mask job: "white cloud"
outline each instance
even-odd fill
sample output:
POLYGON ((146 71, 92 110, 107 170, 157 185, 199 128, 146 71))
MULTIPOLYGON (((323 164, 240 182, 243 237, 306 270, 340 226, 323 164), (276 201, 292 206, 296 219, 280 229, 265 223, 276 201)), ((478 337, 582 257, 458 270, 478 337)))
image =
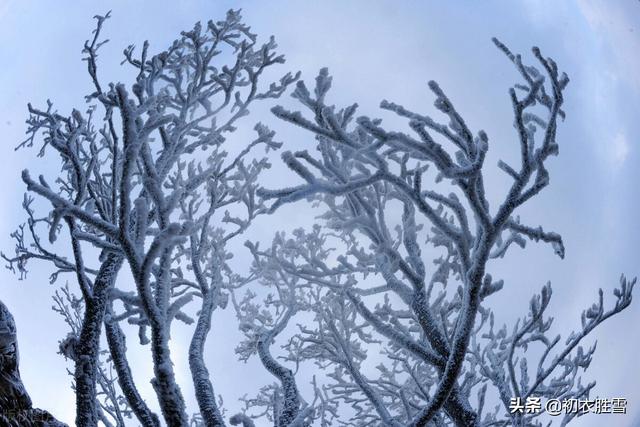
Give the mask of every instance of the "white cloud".
POLYGON ((611 144, 611 158, 614 165, 618 167, 622 166, 622 165, 628 156, 630 149, 630 145, 624 133, 618 132, 614 138, 611 144))

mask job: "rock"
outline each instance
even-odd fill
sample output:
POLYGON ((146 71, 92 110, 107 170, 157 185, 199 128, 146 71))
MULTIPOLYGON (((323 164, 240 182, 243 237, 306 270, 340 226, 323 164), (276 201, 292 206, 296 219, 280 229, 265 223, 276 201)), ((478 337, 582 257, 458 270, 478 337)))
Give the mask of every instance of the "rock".
POLYGON ((67 425, 57 420, 46 411, 32 407, 32 402, 21 380, 19 370, 19 357, 16 326, 13 316, 5 305, 0 300, 0 425, 8 427, 67 427, 67 425))

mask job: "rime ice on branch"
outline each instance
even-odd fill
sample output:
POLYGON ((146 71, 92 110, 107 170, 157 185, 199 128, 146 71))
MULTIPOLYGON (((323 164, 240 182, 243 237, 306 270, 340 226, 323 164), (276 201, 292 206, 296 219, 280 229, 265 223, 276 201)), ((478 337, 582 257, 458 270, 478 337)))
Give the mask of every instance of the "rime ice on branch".
POLYGON ((585 352, 578 344, 599 323, 629 306, 633 284, 623 279, 613 309, 605 310, 601 290, 599 302, 584 313, 582 331, 571 334, 564 347, 557 346, 559 339, 546 337, 552 321, 542 319, 551 294, 549 286, 532 299, 529 315, 516 324, 511 335, 504 329, 494 333, 494 315, 484 302, 503 287, 503 281, 493 279, 488 269, 490 259, 504 257, 514 243, 524 248, 526 240, 548 242, 559 257, 564 257, 564 244, 559 234, 520 222, 517 211, 549 185, 548 160, 559 153, 556 138, 558 121, 564 118, 563 93, 569 81, 551 58, 545 58, 537 47, 532 50, 536 65, 527 65, 495 38, 494 43, 515 66, 523 80, 509 90, 519 159, 518 164, 497 163, 511 183, 506 194, 500 197, 501 203, 490 207, 485 187, 484 172, 489 139, 485 131, 472 132, 459 111, 436 82, 429 82, 436 108, 449 121, 442 123, 387 100, 380 107, 408 120, 410 132, 389 130, 377 118, 355 117, 357 104, 340 109, 326 103, 332 79, 325 68, 319 72, 313 92, 300 80, 292 96, 311 112, 311 117, 276 106, 272 111, 276 116, 310 132, 316 141, 315 151, 284 152, 282 159, 304 183, 293 187, 258 192, 265 199, 273 199, 272 211, 284 204, 306 199, 326 208, 320 219, 325 227, 308 233, 298 230, 292 238, 277 237, 271 250, 259 254, 310 289, 308 306, 315 312, 315 327, 305 326, 288 343, 290 361, 313 360, 324 369, 335 369, 327 386, 332 405, 348 404, 356 413, 343 423, 354 427, 373 424, 421 426, 542 425, 534 414, 509 414, 508 398, 516 396, 585 396, 593 386, 581 386, 577 370, 587 367, 594 349, 585 352), (367 353, 379 348, 383 360, 375 377, 364 372, 367 353), (538 342, 545 352, 537 363, 515 354, 538 342), (493 412, 485 409, 487 388, 506 405, 493 412), (430 269, 424 260, 426 252, 437 254, 430 269), (514 372, 520 360, 520 375, 514 372))
POLYGON ((549 184, 547 161, 558 152, 556 133, 568 77, 534 48, 535 66, 527 65, 495 39, 496 46, 512 61, 523 80, 510 90, 519 159, 517 164, 498 163, 511 185, 497 206, 490 207, 484 184, 489 137, 483 131, 473 132, 436 82, 428 83, 447 124, 384 100, 380 107, 408 121, 409 131, 389 131, 378 118, 355 117, 357 105, 339 109, 325 102, 332 82, 326 68, 319 73, 313 93, 300 81, 292 95, 311 111, 311 118, 276 106, 274 114, 314 134, 317 151, 284 152, 283 160, 304 181, 299 186, 277 190, 259 189, 259 177, 270 164, 254 150, 280 148, 271 129, 257 123, 255 138, 236 148, 227 139, 254 102, 277 98, 299 77, 288 74, 263 88, 265 71, 283 62, 273 38, 262 45, 234 10, 222 21, 196 25, 163 51, 154 55, 146 41, 139 52, 129 46, 123 54, 135 77, 133 84, 104 83, 99 75, 98 54, 103 45, 102 28, 109 15, 98 17, 94 37, 85 43, 84 52, 94 92, 87 96, 88 110, 61 114, 49 102, 45 108, 29 106, 28 139, 19 146, 40 145, 39 155, 59 159, 62 173, 49 179, 22 172, 28 191, 23 204, 27 220, 13 235, 17 253, 3 257, 24 278, 29 261, 44 260, 53 264, 52 283, 61 274, 73 274, 81 298, 65 287, 56 297, 56 309, 73 329, 61 343, 61 352, 75 363, 76 421, 78 426, 123 425, 129 413, 143 426, 226 426, 224 412, 203 355, 214 311, 233 304, 245 338, 236 350, 241 360, 256 356, 276 381, 244 399, 244 411, 231 417, 228 424, 251 426, 266 418, 277 427, 316 425, 461 426, 542 425, 536 414, 513 414, 507 409, 510 397, 587 397, 594 383, 583 385, 578 374, 589 366, 594 349, 584 350, 581 342, 596 326, 629 306, 634 282, 622 278, 613 308, 607 308, 601 291, 598 302, 582 314, 582 328, 563 343, 549 335, 552 322, 545 316, 552 290, 549 285, 532 298, 528 313, 512 327, 498 329, 487 300, 506 285, 491 277, 489 260, 505 257, 514 244, 524 247, 528 240, 548 242, 559 257, 565 256, 561 235, 519 221, 518 210, 549 184), (232 270, 230 242, 241 237, 256 217, 303 198, 325 208, 313 230, 277 235, 270 247, 247 243, 254 262, 247 278, 232 270), (140 343, 149 345, 154 373, 152 383, 162 413, 154 413, 138 390, 129 366, 123 322, 136 326, 140 343), (199 412, 189 420, 182 391, 177 384, 169 342, 174 319, 194 326, 187 356, 199 412), (304 399, 296 380, 297 367, 310 360, 327 373, 328 381, 313 379, 313 399, 304 399), (119 391, 107 371, 100 347, 103 326, 119 391), (123 266, 131 272, 136 288, 128 290, 117 277, 123 266), (244 292, 249 284, 266 288, 269 294, 259 303, 256 287, 244 292), (525 350, 536 344, 543 353, 536 361, 525 350), (380 352, 377 370, 372 374, 370 353, 380 352), (273 343, 285 338, 282 357, 273 343), (37 200, 52 206, 42 216, 37 200), (503 403, 492 411, 487 409, 492 398, 503 403), (424 259, 434 253, 432 267, 424 259))
POLYGON ((203 356, 204 344, 211 326, 211 313, 225 302, 227 288, 243 281, 228 268, 226 244, 244 231, 255 217, 267 211, 255 195, 259 173, 270 166, 266 159, 254 154, 256 149, 278 149, 273 132, 260 123, 255 126, 256 138, 235 149, 226 141, 254 102, 278 98, 297 77, 288 73, 264 88, 261 80, 266 71, 285 61, 272 37, 263 45, 242 21, 239 11, 231 10, 223 21, 196 24, 191 31, 184 32, 168 49, 153 55, 147 41, 137 53, 132 45, 124 51, 124 61, 134 69, 135 82, 130 86, 120 83, 104 83, 99 74, 98 53, 106 42, 101 36, 102 28, 109 15, 98 17, 93 39, 86 42, 83 50, 95 91, 86 97, 89 106, 85 112, 74 110, 67 116, 56 111, 50 102, 43 110, 29 105, 29 138, 20 146, 30 146, 42 141, 39 156, 57 156, 62 166, 62 174, 49 180, 22 172, 29 193, 50 202, 52 209, 40 219, 34 212, 32 195, 24 196, 28 222, 14 234, 17 243, 15 257, 4 257, 12 268, 24 275, 29 260, 47 260, 56 267, 52 280, 60 273, 75 273, 85 308, 74 348, 77 425, 95 426, 100 416, 96 385, 100 371, 99 348, 103 322, 119 386, 137 420, 146 427, 160 426, 159 416, 151 411, 138 391, 127 360, 123 321, 139 326, 141 342, 150 345, 154 370, 153 384, 165 424, 186 427, 189 423, 182 391, 176 382, 169 343, 172 320, 194 323, 184 308, 195 299, 200 305, 188 356, 201 418, 206 425, 224 425, 203 356), (115 284, 122 265, 128 266, 135 282, 135 291, 122 290, 115 284), (50 250, 40 237, 47 232, 51 245, 62 232, 66 241, 50 250), (56 253, 66 242, 72 247, 72 261, 56 253))

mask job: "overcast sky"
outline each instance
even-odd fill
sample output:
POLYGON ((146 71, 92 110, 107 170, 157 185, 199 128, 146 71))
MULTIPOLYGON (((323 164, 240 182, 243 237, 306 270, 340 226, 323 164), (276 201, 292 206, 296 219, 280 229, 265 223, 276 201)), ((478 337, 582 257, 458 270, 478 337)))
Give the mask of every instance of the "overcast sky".
MULTIPOLYGON (((147 38, 156 51, 165 48, 183 29, 190 29, 195 21, 222 18, 229 7, 242 7, 246 21, 263 39, 274 34, 287 58, 285 69, 302 71, 304 79, 311 80, 320 67, 328 66, 335 79, 331 99, 340 105, 357 101, 367 113, 374 114, 381 99, 390 99, 418 111, 430 111, 433 100, 425 84, 432 79, 440 83, 474 131, 485 129, 490 139, 489 167, 493 169, 498 158, 513 156, 517 149, 507 89, 518 78, 511 65, 489 40, 495 35, 515 51, 529 55, 532 44, 540 47, 545 55, 552 56, 572 80, 565 94, 567 118, 559 130, 560 156, 550 161, 551 185, 521 213, 525 222, 562 233, 567 249, 566 260, 559 260, 548 247, 530 244, 525 251, 513 251, 504 261, 490 266, 494 276, 505 278, 505 290, 493 301, 504 322, 525 311, 529 297, 550 279, 554 292, 550 313, 555 316, 559 333, 579 325, 580 311, 596 299, 598 287, 604 287, 606 297, 623 272, 632 277, 640 272, 638 260, 640 237, 638 222, 640 163, 639 145, 640 125, 640 2, 583 0, 450 2, 386 1, 179 1, 97 1, 93 2, 0 0, 0 135, 1 141, 0 246, 6 253, 13 250, 8 234, 23 220, 20 205, 24 188, 19 178, 21 169, 53 175, 52 163, 36 159, 34 150, 12 151, 24 137, 27 101, 41 106, 50 97, 61 111, 84 106, 83 96, 91 91, 85 63, 80 61, 82 44, 93 28, 92 15, 112 10, 113 18, 105 27, 105 35, 111 40, 100 59, 102 80, 116 81, 127 77, 119 65, 122 50, 131 43, 139 45, 147 38)), ((20 283, 9 271, 0 272, 0 297, 12 311, 18 324, 22 376, 36 406, 47 409, 70 425, 74 418, 74 400, 65 368, 70 367, 57 352, 57 341, 67 333, 61 318, 50 310, 55 285, 48 285, 49 266, 34 264, 28 280, 20 283)), ((629 398, 628 416, 585 415, 575 426, 640 426, 640 370, 637 365, 640 349, 640 304, 636 300, 630 309, 598 328, 590 338, 599 340, 593 364, 585 379, 598 381, 594 396, 629 398)), ((226 406, 237 409, 237 398, 252 389, 246 385, 270 382, 268 375, 254 365, 241 366, 233 355, 235 335, 231 316, 216 314, 212 333, 230 343, 227 347, 212 346, 207 351, 217 392, 224 395, 226 406)), ((311 225, 313 213, 298 206, 271 217, 267 226, 251 229, 251 238, 269 241, 276 229, 311 225)), ((258 120, 269 122, 289 150, 312 144, 261 110, 244 121, 248 129, 258 120)), ((151 373, 147 352, 132 344, 130 353, 144 392, 151 402, 155 399, 147 381, 151 373)), ((184 351, 174 351, 181 385, 194 410, 184 351)), ((188 342, 188 335, 174 334, 176 350, 188 342)), ((498 186, 499 173, 488 178, 498 186)), ((291 177, 283 170, 279 179, 291 177)))

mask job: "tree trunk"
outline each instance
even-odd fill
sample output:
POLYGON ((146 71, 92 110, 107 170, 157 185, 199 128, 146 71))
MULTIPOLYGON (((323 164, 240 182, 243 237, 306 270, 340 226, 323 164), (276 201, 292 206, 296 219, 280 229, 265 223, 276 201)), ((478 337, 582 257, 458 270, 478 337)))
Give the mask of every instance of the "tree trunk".
POLYGON ((131 409, 136 416, 139 422, 145 427, 159 427, 160 425, 157 415, 150 410, 140 395, 133 380, 131 370, 126 357, 126 343, 124 334, 118 324, 107 316, 105 319, 105 325, 107 340, 111 355, 118 377, 118 382, 131 409))
POLYGON ((211 326, 211 318, 214 306, 213 298, 210 290, 203 292, 203 301, 194 333, 190 344, 189 353, 189 365, 195 389, 196 397, 201 414, 207 427, 223 427, 225 424, 216 402, 213 387, 211 383, 209 373, 203 358, 204 345, 211 326))
POLYGON ((75 372, 76 394, 76 426, 81 427, 97 427, 98 415, 96 395, 96 384, 98 369, 98 362, 100 347, 100 338, 110 290, 113 286, 123 260, 122 256, 110 254, 101 266, 94 283, 91 298, 86 301, 86 307, 78 344, 76 351, 77 355, 75 372))
POLYGON ((175 375, 168 345, 169 338, 167 328, 162 324, 154 324, 152 321, 151 347, 153 356, 154 372, 155 376, 151 382, 154 389, 157 395, 161 410, 168 427, 188 427, 188 421, 186 413, 185 403, 180 388, 175 379, 175 375))

